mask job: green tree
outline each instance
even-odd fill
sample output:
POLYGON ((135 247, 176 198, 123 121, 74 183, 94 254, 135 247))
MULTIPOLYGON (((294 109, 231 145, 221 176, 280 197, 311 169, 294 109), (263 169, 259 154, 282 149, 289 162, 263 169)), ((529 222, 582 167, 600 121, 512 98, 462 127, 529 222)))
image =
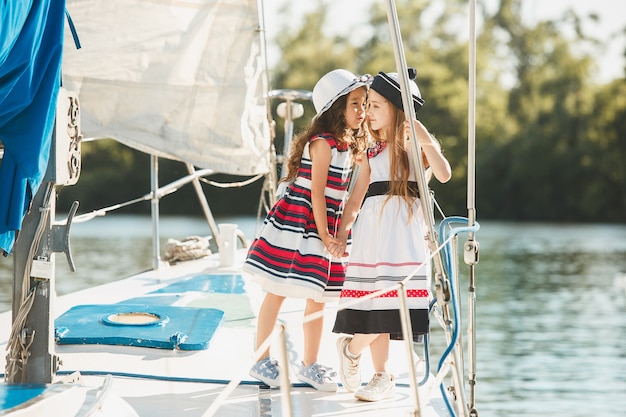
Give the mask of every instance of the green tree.
MULTIPOLYGON (((441 3, 402 0, 395 3, 401 32, 403 48, 407 65, 417 68, 417 81, 425 104, 417 116, 439 140, 453 168, 453 178, 448 184, 442 185, 432 180, 431 185, 446 214, 463 214, 466 205, 468 113, 468 46, 466 34, 458 33, 459 22, 467 22, 463 0, 447 0, 441 3)), ((364 72, 375 73, 379 71, 397 72, 386 7, 377 3, 371 10, 368 24, 371 29, 371 35, 359 49, 359 62, 364 72)))
POLYGON ((595 187, 595 168, 586 162, 591 145, 589 141, 589 125, 594 116, 594 91, 591 83, 593 60, 588 54, 577 55, 572 52, 572 44, 590 41, 580 29, 580 19, 570 11, 562 21, 547 21, 528 27, 519 20, 521 0, 502 0, 498 11, 487 23, 487 27, 503 31, 507 49, 514 64, 516 84, 511 88, 507 105, 509 117, 515 121, 516 129, 504 144, 489 154, 493 157, 482 161, 484 175, 481 182, 491 193, 489 200, 501 208, 501 213, 492 213, 492 217, 559 221, 592 220, 584 214, 595 203, 581 199, 581 192, 586 193, 595 187), (568 28, 574 28, 575 40, 564 37, 568 28), (486 168, 492 163, 498 168, 494 173, 486 168))
MULTIPOLYGON (((522 0, 502 0, 497 4, 479 2, 479 32, 477 38, 476 145, 476 185, 478 218, 518 220, 583 221, 626 221, 626 169, 623 163, 626 157, 626 78, 621 78, 604 86, 593 82, 598 67, 592 52, 601 45, 583 31, 584 22, 598 20, 597 16, 578 16, 570 10, 560 18, 530 24, 520 20, 522 0)), ((418 115, 441 142, 453 168, 453 179, 443 186, 432 182, 438 200, 447 215, 463 214, 466 206, 468 114, 468 46, 467 25, 467 0, 447 0, 440 2, 398 0, 396 4, 407 64, 418 69, 417 81, 426 103, 418 115)), ((271 71, 273 88, 290 88, 310 90, 322 75, 335 68, 345 68, 359 74, 396 70, 385 6, 376 2, 370 10, 357 10, 368 15, 368 34, 355 45, 350 38, 334 35, 328 31, 326 2, 318 0, 315 9, 305 15, 297 30, 286 24, 274 40, 282 50, 282 59, 271 71)), ((149 157, 110 141, 83 144, 83 169, 79 184, 60 189, 59 210, 67 209, 73 200, 80 196, 81 212, 137 198, 149 192, 149 157)), ((247 188, 230 190, 207 187, 214 214, 256 214, 258 193, 247 188)), ((164 213, 198 213, 198 202, 190 186, 174 198, 164 198, 161 208, 164 213)), ((161 185, 186 172, 184 165, 177 161, 160 160, 161 185)), ((305 103, 305 116, 296 120, 296 134, 314 115, 312 103, 305 103)), ((146 213, 150 209, 147 202, 128 209, 146 213)), ((282 123, 274 113, 277 124, 277 137, 282 138, 282 123)), ((286 16, 297 3, 289 2, 283 12, 286 16)), ((216 180, 226 182, 240 179, 220 176, 216 180)), ((276 146, 281 151, 282 139, 276 146)))
MULTIPOLYGON (((79 213, 91 211, 120 203, 140 197, 137 193, 149 193, 149 159, 147 155, 124 146, 114 140, 99 140, 81 144, 81 171, 78 183, 74 185, 59 188, 59 197, 58 210, 67 212, 73 201, 79 201, 79 213)), ((147 206, 137 206, 127 209, 129 211, 146 210, 147 206)))
POLYGON ((591 186, 584 189, 580 196, 583 201, 589 201, 582 208, 581 216, 598 221, 615 222, 626 222, 626 200, 626 148, 626 82, 626 78, 621 78, 599 88, 594 98, 593 115, 589 124, 588 135, 589 146, 581 156, 581 164, 589 169, 592 181, 591 186))
MULTIPOLYGON (((302 25, 296 30, 292 29, 288 22, 280 29, 275 41, 281 50, 281 59, 272 70, 272 83, 275 88, 290 88, 311 90, 320 77, 332 70, 338 68, 343 68, 356 72, 355 65, 356 50, 347 38, 339 36, 328 36, 325 23, 327 18, 328 6, 318 0, 316 9, 304 15, 302 25)), ((290 14, 291 7, 295 7, 295 3, 288 3, 283 13, 290 14)), ((312 104, 308 110, 312 111, 312 104)))

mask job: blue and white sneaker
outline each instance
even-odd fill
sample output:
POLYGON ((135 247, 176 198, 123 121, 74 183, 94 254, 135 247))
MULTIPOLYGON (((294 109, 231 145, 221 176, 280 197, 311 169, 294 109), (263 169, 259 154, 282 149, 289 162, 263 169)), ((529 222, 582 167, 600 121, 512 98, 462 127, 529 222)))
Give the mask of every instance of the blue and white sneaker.
POLYGON ((320 391, 335 392, 338 390, 338 384, 334 382, 331 378, 336 376, 336 372, 332 371, 333 370, 315 362, 308 366, 303 365, 297 375, 298 380, 308 384, 320 391))
POLYGON ((276 360, 268 356, 263 359, 255 364, 249 371, 249 375, 261 381, 267 385, 271 387, 276 387, 280 386, 280 369, 276 360))

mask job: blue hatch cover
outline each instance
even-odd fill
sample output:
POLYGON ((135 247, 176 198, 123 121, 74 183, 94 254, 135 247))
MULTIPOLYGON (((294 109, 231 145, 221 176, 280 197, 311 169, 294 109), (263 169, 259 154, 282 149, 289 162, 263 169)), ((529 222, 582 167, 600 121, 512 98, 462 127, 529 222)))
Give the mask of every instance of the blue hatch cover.
POLYGON ((37 397, 46 391, 46 384, 0 384, 0 414, 4 414, 5 411, 25 403, 37 397))
POLYGON ((134 346, 166 349, 197 350, 207 349, 211 339, 224 317, 224 311, 211 308, 198 308, 140 304, 104 304, 102 305, 81 305, 73 307, 55 320, 55 339, 58 344, 96 344, 134 346))

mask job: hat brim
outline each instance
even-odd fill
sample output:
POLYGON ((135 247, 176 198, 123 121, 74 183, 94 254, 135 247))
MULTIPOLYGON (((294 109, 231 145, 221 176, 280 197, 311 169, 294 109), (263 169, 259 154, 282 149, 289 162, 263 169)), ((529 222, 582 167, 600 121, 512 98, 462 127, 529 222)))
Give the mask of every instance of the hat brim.
POLYGON ((342 96, 348 94, 358 88, 364 86, 368 86, 370 82, 364 81, 356 80, 346 87, 340 92, 323 107, 314 117, 314 119, 318 117, 330 108, 336 101, 338 99, 342 96))
MULTIPOLYGON (((399 83, 381 70, 374 79, 370 88, 380 94, 397 108, 404 111, 401 88, 399 83)), ((416 114, 419 111, 425 102, 421 97, 411 93, 413 107, 416 114)))

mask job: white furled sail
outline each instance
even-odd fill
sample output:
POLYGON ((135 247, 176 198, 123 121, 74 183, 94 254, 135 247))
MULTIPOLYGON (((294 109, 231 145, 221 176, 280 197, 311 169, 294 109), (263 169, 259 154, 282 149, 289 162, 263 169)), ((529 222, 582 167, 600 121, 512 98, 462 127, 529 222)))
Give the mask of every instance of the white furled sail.
POLYGON ((75 26, 81 48, 76 50, 69 28, 66 29, 62 73, 63 85, 67 90, 77 92, 80 101, 82 130, 84 137, 112 138, 141 151, 229 174, 250 175, 269 172, 270 166, 270 138, 266 102, 268 88, 257 0, 68 0, 66 8, 75 26))

